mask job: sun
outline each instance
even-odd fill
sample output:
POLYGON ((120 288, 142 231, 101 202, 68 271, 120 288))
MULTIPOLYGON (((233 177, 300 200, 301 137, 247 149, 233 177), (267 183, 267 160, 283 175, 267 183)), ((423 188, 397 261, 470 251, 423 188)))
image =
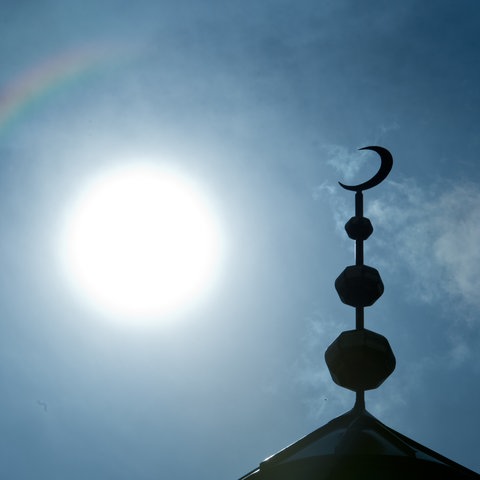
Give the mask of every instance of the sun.
POLYGON ((148 164, 136 164, 105 172, 89 184, 69 210, 62 241, 62 257, 64 266, 76 290, 92 305, 110 316, 123 320, 130 318, 135 320, 160 317, 186 307, 203 295, 216 277, 219 267, 222 245, 218 221, 210 204, 193 182, 176 172, 148 164))

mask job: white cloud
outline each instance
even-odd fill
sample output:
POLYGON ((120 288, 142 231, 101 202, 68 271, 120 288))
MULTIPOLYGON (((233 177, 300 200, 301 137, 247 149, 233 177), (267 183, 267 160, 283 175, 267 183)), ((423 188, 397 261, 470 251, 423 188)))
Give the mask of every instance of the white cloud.
POLYGON ((306 332, 302 342, 302 353, 294 367, 296 384, 305 392, 305 401, 308 411, 309 417, 316 421, 325 421, 351 408, 354 402, 354 394, 345 390, 334 383, 324 360, 324 353, 328 346, 338 335, 341 331, 347 329, 348 323, 334 319, 315 311, 306 321, 306 332))
POLYGON ((390 187, 384 196, 366 205, 366 213, 371 219, 375 227, 386 230, 386 234, 374 239, 376 247, 380 247, 376 254, 386 267, 398 269, 401 265, 406 268, 410 277, 410 284, 414 287, 410 293, 427 302, 432 302, 442 298, 446 294, 461 300, 467 305, 476 307, 480 306, 480 251, 479 247, 480 235, 480 189, 473 184, 433 185, 425 189, 420 189, 414 181, 408 180, 401 183, 390 182, 390 187))
POLYGON ((339 188, 327 182, 323 182, 323 183, 315 187, 313 191, 313 196, 314 200, 319 201, 326 200, 330 203, 334 217, 336 229, 344 233, 344 226, 345 222, 352 214, 352 209, 351 205, 347 205, 347 199, 343 196, 339 196, 339 188))
POLYGON ((472 357, 472 353, 470 345, 465 342, 463 338, 457 333, 452 336, 451 340, 452 346, 450 349, 447 364, 451 365, 452 369, 462 365, 472 357))
POLYGON ((327 156, 327 164, 332 166, 340 173, 344 180, 350 180, 355 176, 357 172, 361 170, 365 161, 365 153, 359 152, 353 149, 338 145, 327 145, 324 146, 327 156))
MULTIPOLYGON (((394 288, 410 302, 422 302, 436 309, 445 321, 445 334, 449 346, 437 362, 456 368, 468 361, 474 353, 474 340, 479 318, 477 312, 480 305, 480 214, 480 187, 471 183, 447 181, 420 187, 414 179, 405 179, 400 182, 388 182, 387 187, 374 192, 380 196, 365 199, 365 215, 370 218, 376 231, 366 244, 367 262, 398 281, 394 288)), ((346 220, 353 214, 351 205, 347 205, 336 190, 323 184, 316 190, 315 194, 330 197, 332 209, 338 228, 342 228, 346 220)))
MULTIPOLYGON (((421 189, 414 180, 407 179, 401 182, 389 182, 388 188, 376 199, 365 202, 365 215, 371 219, 377 234, 371 237, 366 245, 370 256, 370 262, 381 268, 408 274, 409 296, 428 303, 434 302, 448 294, 463 301, 468 306, 480 307, 480 213, 480 188, 472 184, 437 184, 421 189)), ((325 183, 318 186, 313 193, 315 199, 327 197, 330 201, 337 228, 343 231, 344 224, 353 214, 353 209, 338 193, 338 189, 325 183)))

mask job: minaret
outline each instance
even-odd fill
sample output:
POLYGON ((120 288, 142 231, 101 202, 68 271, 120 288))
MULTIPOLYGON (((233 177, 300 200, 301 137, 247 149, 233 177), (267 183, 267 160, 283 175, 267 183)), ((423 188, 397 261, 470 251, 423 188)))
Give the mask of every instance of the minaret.
POLYGON ((373 305, 383 294, 384 287, 379 272, 374 268, 364 264, 364 243, 373 232, 372 224, 363 211, 363 192, 381 183, 389 173, 393 164, 392 156, 387 149, 377 146, 364 147, 381 155, 381 166, 376 175, 366 182, 353 186, 340 184, 344 189, 355 192, 355 214, 345 225, 346 234, 355 242, 355 264, 345 268, 335 281, 335 288, 342 302, 355 309, 355 329, 342 332, 326 351, 325 359, 333 380, 337 385, 356 392, 356 401, 352 409, 260 463, 259 467, 244 476, 239 480, 396 480, 405 479, 412 480, 432 478, 439 480, 471 479, 480 480, 480 475, 446 458, 383 424, 366 410, 364 392, 380 386, 395 369, 396 361, 388 340, 381 335, 364 328, 364 309, 373 305))

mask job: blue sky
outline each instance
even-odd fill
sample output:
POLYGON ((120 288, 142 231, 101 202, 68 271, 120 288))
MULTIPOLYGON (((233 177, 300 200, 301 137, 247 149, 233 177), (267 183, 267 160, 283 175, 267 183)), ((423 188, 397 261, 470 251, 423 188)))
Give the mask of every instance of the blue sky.
POLYGON ((3 1, 0 85, 0 386, 0 473, 5 479, 136 479, 239 478, 266 457, 351 408, 354 397, 332 383, 323 359, 324 351, 340 332, 354 327, 354 312, 339 301, 332 283, 345 266, 353 263, 353 246, 342 227, 354 212, 353 195, 338 187, 337 180, 354 183, 370 178, 379 166, 375 154, 356 150, 367 145, 382 145, 392 152, 395 164, 387 181, 365 194, 365 209, 376 230, 366 245, 365 262, 379 269, 386 287, 383 297, 366 312, 366 327, 387 336, 397 357, 397 369, 380 389, 367 394, 367 408, 386 424, 473 470, 479 471, 478 436, 480 311, 480 194, 478 113, 480 105, 479 35, 480 9, 477 1, 270 1, 14 1, 3 1), (145 158, 182 169, 206 191, 220 219, 227 249, 218 283, 196 308, 148 326, 121 326, 108 321, 76 297, 60 272, 57 236, 75 193, 101 170, 113 167, 123 158, 145 158))

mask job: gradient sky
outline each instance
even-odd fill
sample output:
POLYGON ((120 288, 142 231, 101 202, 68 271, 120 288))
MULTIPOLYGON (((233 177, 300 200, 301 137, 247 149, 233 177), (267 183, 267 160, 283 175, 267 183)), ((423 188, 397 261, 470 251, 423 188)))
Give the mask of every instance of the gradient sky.
POLYGON ((356 151, 365 145, 382 145, 393 153, 395 165, 387 181, 365 194, 366 213, 376 229, 366 245, 365 262, 379 269, 386 287, 383 297, 366 312, 366 327, 387 336, 397 357, 397 371, 377 390, 367 394, 367 408, 382 422, 459 463, 479 472, 480 336, 480 174, 478 169, 480 86, 480 5, 476 0, 374 1, 335 0, 149 1, 3 0, 0 16, 0 166, 0 477, 14 479, 233 479, 256 467, 260 461, 352 407, 355 396, 332 383, 323 359, 325 349, 342 330, 354 328, 354 311, 340 302, 332 283, 345 266, 353 263, 353 244, 342 229, 354 210, 353 194, 338 188, 337 180, 353 183, 367 179, 379 168, 376 154, 356 151), (60 272, 57 236, 74 194, 100 170, 112 167, 128 156, 181 167, 207 192, 220 217, 227 250, 218 284, 195 310, 148 326, 116 326, 79 301, 60 272))

